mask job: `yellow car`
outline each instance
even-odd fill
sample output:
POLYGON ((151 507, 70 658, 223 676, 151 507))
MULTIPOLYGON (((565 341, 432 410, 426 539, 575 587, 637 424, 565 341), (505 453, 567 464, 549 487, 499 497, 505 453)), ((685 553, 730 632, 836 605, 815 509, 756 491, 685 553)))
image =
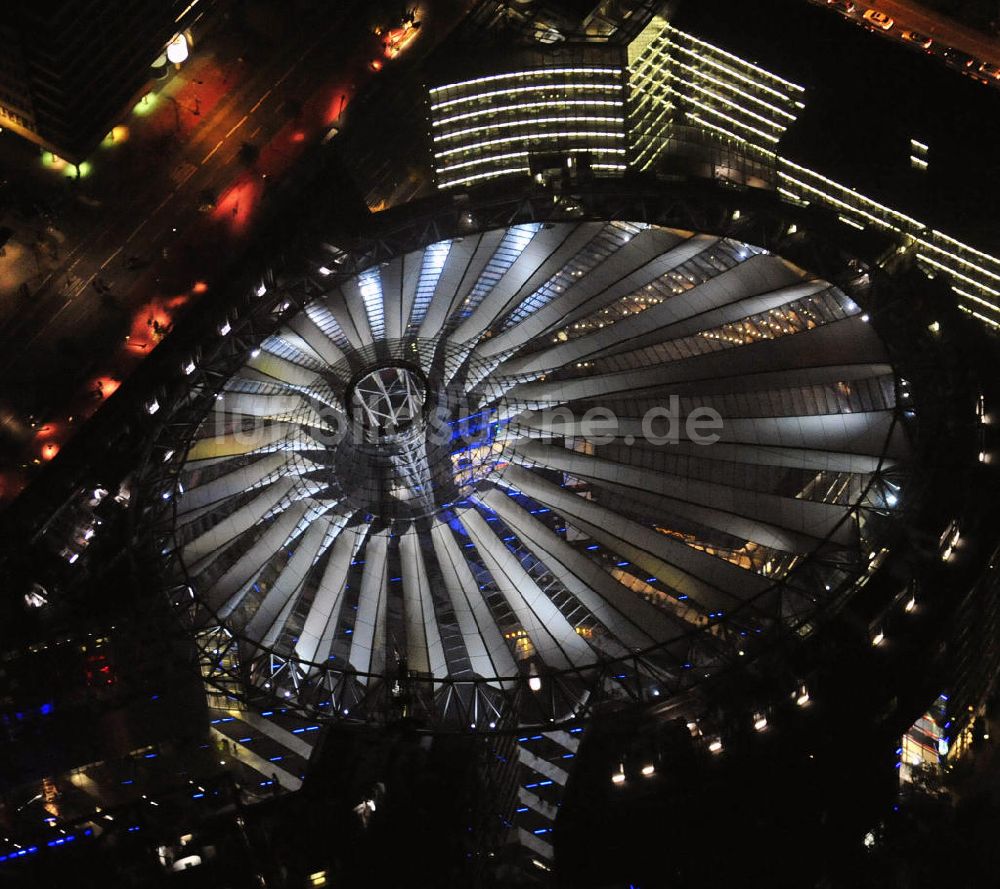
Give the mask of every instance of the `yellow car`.
POLYGON ((890 30, 894 24, 894 20, 885 13, 874 9, 868 9, 863 15, 863 19, 871 25, 876 28, 886 31, 890 30))

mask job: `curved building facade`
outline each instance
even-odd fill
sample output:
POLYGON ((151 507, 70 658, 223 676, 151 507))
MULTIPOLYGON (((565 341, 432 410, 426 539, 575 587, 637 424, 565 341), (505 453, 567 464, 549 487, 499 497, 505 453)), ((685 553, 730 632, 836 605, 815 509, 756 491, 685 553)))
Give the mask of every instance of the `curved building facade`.
POLYGON ((578 167, 597 175, 619 175, 626 169, 625 101, 626 75, 621 47, 586 44, 549 52, 519 48, 498 64, 485 69, 481 76, 468 76, 482 66, 462 66, 462 79, 441 78, 428 90, 434 168, 439 188, 446 189, 473 185, 501 177, 538 175, 554 169, 573 171, 578 167))

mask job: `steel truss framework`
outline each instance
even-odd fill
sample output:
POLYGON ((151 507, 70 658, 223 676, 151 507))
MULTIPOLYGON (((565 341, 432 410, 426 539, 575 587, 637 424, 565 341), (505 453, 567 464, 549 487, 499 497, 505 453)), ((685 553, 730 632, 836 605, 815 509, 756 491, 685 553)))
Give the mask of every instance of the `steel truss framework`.
MULTIPOLYGON (((593 657, 563 668, 528 658, 514 672, 466 677, 415 672, 403 658, 372 671, 305 662, 275 648, 247 642, 196 590, 175 538, 179 484, 200 428, 229 381, 277 330, 285 328, 321 295, 367 271, 427 245, 526 224, 603 222, 616 219, 727 238, 788 258, 833 285, 853 303, 864 305, 872 264, 887 244, 841 231, 822 212, 795 212, 766 196, 698 186, 656 191, 630 190, 619 184, 556 199, 548 192, 489 203, 440 202, 426 213, 387 214, 375 234, 356 242, 323 246, 313 260, 271 269, 229 314, 226 329, 203 346, 194 369, 172 399, 162 395, 163 421, 143 471, 144 511, 141 538, 162 582, 199 641, 204 676, 227 696, 272 703, 330 718, 382 720, 405 714, 419 716, 437 728, 489 731, 527 725, 554 725, 578 719, 610 699, 657 703, 696 690, 705 680, 747 663, 782 639, 807 637, 827 612, 841 607, 869 577, 869 560, 878 553, 878 526, 901 508, 888 508, 884 495, 902 482, 898 468, 885 463, 885 445, 861 491, 818 547, 796 565, 794 588, 780 582, 767 584, 766 593, 639 650, 593 657), (853 546, 835 553, 824 544, 850 526, 853 546)), ((905 422, 892 407, 886 443, 905 422)), ((360 372, 371 362, 361 357, 351 368, 360 372)))

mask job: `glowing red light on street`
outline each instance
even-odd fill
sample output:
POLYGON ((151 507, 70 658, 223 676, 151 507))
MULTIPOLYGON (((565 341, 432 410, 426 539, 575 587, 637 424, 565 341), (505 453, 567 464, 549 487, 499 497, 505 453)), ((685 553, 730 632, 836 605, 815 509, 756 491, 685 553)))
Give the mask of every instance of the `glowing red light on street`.
POLYGON ((111 396, 117 389, 120 385, 120 381, 111 377, 104 376, 98 378, 93 385, 93 390, 97 398, 101 399, 105 399, 111 396))

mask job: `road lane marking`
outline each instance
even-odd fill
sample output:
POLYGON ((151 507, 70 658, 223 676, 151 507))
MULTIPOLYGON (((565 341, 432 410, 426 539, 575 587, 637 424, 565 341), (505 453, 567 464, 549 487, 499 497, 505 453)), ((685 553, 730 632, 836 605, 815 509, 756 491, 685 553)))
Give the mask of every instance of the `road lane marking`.
POLYGON ((211 158, 222 146, 224 142, 224 139, 221 139, 215 146, 202 160, 200 163, 203 164, 211 158))
POLYGON ((249 113, 253 114, 272 92, 274 88, 269 88, 251 108, 249 113))
POLYGON ((101 264, 100 269, 104 269, 122 250, 122 246, 120 246, 101 264))
POLYGON ((197 167, 192 166, 175 182, 175 189, 179 188, 187 182, 196 171, 197 167))
POLYGON ((148 217, 143 219, 141 223, 133 230, 125 240, 125 244, 132 240, 145 225, 148 221, 148 217))
POLYGON ((239 128, 246 122, 248 118, 248 114, 245 114, 238 123, 233 126, 225 135, 223 138, 223 140, 227 139, 234 132, 239 128))

